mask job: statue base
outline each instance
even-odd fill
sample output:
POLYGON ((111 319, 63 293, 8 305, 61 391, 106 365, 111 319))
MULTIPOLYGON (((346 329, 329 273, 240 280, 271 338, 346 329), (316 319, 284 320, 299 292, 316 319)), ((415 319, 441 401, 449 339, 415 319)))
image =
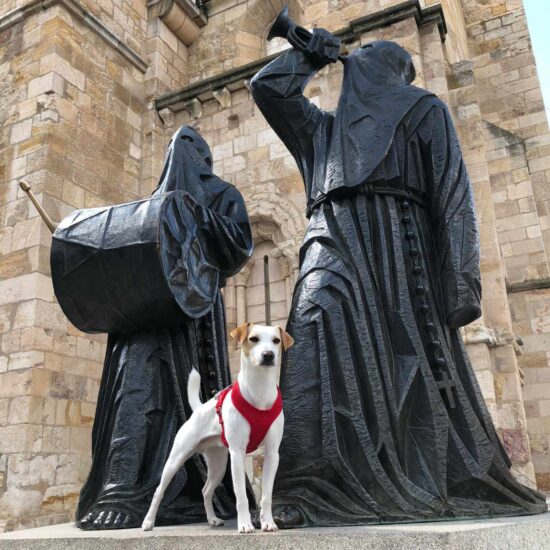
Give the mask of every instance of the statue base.
POLYGON ((225 527, 213 528, 206 524, 157 528, 151 532, 145 533, 138 529, 111 531, 81 531, 72 524, 63 524, 0 534, 0 550, 47 550, 77 548, 81 550, 96 550, 100 548, 115 548, 119 550, 172 550, 176 547, 191 550, 208 548, 230 550, 249 548, 260 550, 281 550, 285 549, 316 550, 322 549, 349 550, 369 548, 393 550, 419 548, 426 550, 445 548, 465 549, 482 548, 508 548, 533 550, 550 548, 550 512, 539 515, 471 521, 441 522, 376 526, 286 530, 275 533, 257 533, 249 535, 238 535, 235 521, 229 521, 225 527))

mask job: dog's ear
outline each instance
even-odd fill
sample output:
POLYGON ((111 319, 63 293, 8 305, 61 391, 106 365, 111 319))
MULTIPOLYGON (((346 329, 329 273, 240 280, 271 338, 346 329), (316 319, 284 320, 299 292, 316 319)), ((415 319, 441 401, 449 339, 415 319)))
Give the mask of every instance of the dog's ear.
POLYGON ((294 340, 292 336, 288 333, 281 327, 279 326, 280 335, 281 335, 282 346, 285 351, 294 345, 294 340))
POLYGON ((248 335, 249 327, 252 323, 247 322, 234 329, 230 332, 230 336, 236 340, 239 344, 242 344, 248 335))

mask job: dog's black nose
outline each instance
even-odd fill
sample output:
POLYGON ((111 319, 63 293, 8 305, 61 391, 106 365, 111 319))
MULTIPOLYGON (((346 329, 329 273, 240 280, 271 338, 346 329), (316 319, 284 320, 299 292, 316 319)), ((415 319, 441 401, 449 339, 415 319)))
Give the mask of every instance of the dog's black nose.
POLYGON ((265 364, 272 364, 274 359, 274 353, 271 351, 266 351, 262 353, 262 363, 265 364))

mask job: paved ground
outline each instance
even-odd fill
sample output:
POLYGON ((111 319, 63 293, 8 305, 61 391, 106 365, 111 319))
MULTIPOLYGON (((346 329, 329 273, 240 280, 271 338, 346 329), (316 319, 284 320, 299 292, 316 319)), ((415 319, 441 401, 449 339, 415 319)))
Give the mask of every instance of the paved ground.
POLYGON ((542 515, 475 521, 465 521, 318 529, 306 529, 244 535, 237 534, 234 521, 221 528, 211 528, 206 524, 172 527, 161 527, 147 533, 137 529, 105 532, 82 532, 71 524, 64 524, 7 533, 0 535, 0 550, 64 550, 68 549, 87 550, 184 550, 242 550, 246 549, 263 550, 353 550, 357 549, 380 550, 427 550, 447 548, 454 550, 550 550, 550 512, 542 515))

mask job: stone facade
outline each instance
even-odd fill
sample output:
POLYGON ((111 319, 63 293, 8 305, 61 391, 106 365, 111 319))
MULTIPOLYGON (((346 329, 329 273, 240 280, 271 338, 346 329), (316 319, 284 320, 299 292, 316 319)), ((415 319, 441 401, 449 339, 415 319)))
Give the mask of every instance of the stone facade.
MULTIPOLYGON (((298 266, 298 249, 305 227, 303 185, 294 162, 254 105, 247 88, 248 79, 278 47, 266 42, 267 31, 283 3, 279 0, 208 0, 203 14, 191 0, 0 0, 0 479, 0 531, 72 520, 79 490, 90 466, 90 438, 106 337, 81 333, 69 324, 55 302, 49 271, 50 233, 18 186, 25 178, 55 221, 74 209, 127 201, 150 194, 161 171, 166 145, 179 124, 194 124, 212 145, 216 173, 238 186, 247 201, 257 247, 250 264, 228 282, 225 293, 229 329, 248 319, 263 321, 265 314, 264 262, 268 261, 271 317, 274 323, 285 323, 298 266)), ((451 107, 475 193, 482 239, 483 317, 464 331, 467 346, 492 415, 520 480, 550 490, 550 276, 546 249, 550 244, 550 136, 521 0, 409 0, 291 0, 290 13, 303 27, 322 26, 340 34, 348 50, 375 38, 395 39, 414 55, 419 85, 434 91, 451 107)), ((323 109, 335 108, 340 87, 342 67, 338 64, 323 69, 311 82, 306 94, 323 109)), ((232 349, 232 372, 237 372, 239 350, 232 349)), ((256 478, 260 457, 250 467, 250 475, 256 478)))

